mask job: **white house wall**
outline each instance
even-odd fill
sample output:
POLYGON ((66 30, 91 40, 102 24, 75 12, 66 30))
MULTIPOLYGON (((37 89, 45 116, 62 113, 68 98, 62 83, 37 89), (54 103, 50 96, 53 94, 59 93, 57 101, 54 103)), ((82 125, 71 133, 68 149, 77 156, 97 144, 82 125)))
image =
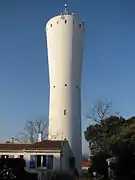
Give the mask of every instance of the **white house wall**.
POLYGON ((45 156, 52 155, 53 155, 53 169, 58 170, 56 169, 60 169, 60 153, 25 153, 25 158, 27 162, 27 166, 29 169, 30 156, 33 155, 42 155, 40 156, 45 155, 43 156, 47 155, 45 156))
POLYGON ((70 173, 74 173, 70 170, 72 169, 69 167, 69 158, 74 156, 68 144, 69 143, 65 143, 63 147, 61 161, 62 165, 61 165, 63 170, 69 172, 70 173))
POLYGON ((22 155, 24 155, 24 153, 22 152, 19 153, 15 152, 0 152, 0 156, 4 156, 2 155, 9 156, 15 156, 13 157, 18 158, 22 155))
POLYGON ((41 152, 43 153, 37 152, 38 153, 31 152, 33 153, 25 153, 25 158, 28 162, 28 166, 29 166, 30 158, 31 155, 40 155, 42 156, 45 155, 43 156, 47 155, 45 156, 53 155, 53 160, 54 158, 53 163, 53 169, 59 169, 60 167, 60 153, 47 153, 41 152))
POLYGON ((61 16, 61 15, 53 18, 47 23, 46 28, 47 39, 48 59, 49 68, 50 88, 49 114, 49 138, 52 139, 58 139, 58 140, 66 138, 68 141, 75 155, 77 163, 77 168, 80 173, 81 169, 81 163, 82 155, 81 148, 82 150, 81 141, 81 75, 82 67, 83 45, 84 25, 81 20, 77 19, 75 15, 67 15, 61 16))
POLYGON ((48 155, 46 156, 51 155, 55 156, 54 157, 53 165, 53 169, 60 169, 60 153, 59 152, 57 153, 49 153, 41 152, 43 153, 37 152, 39 153, 32 152, 34 153, 29 152, 31 153, 25 152, 19 152, 21 153, 17 152, 19 153, 15 152, 0 152, 0 156, 4 155, 7 156, 5 155, 10 156, 14 156, 14 158, 19 158, 21 154, 22 155, 23 155, 26 162, 26 168, 29 169, 30 160, 30 156, 33 155, 48 155))

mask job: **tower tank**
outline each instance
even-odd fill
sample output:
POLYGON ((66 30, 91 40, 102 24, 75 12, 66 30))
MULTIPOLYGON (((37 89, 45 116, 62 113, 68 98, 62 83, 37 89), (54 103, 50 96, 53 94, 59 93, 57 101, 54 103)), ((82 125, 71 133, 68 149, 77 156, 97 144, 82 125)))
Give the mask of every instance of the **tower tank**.
POLYGON ((79 173, 81 173, 82 150, 81 129, 81 76, 82 68, 83 50, 84 28, 84 22, 78 18, 77 18, 75 14, 69 14, 66 6, 64 12, 60 15, 54 17, 47 22, 46 29, 47 42, 48 58, 49 74, 50 88, 49 111, 49 134, 48 139, 55 140, 64 140, 64 139, 68 140, 70 146, 74 154, 75 158, 75 166, 79 173))

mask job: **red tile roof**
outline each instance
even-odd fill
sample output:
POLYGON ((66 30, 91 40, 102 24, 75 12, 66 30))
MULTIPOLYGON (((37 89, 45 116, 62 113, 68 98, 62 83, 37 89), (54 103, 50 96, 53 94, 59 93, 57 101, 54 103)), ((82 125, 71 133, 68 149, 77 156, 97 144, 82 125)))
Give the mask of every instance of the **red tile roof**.
POLYGON ((26 147, 30 145, 31 144, 20 144, 6 143, 2 143, 4 144, 0 144, 0 151, 2 151, 7 150, 5 151, 10 150, 22 150, 26 148, 26 147))
POLYGON ((46 140, 42 142, 37 142, 28 146, 26 149, 27 150, 60 150, 62 147, 63 143, 65 143, 65 141, 60 141, 56 140, 52 141, 48 140, 46 140))
POLYGON ((67 142, 65 141, 49 140, 45 140, 45 141, 33 143, 34 144, 20 144, 10 143, 6 143, 0 144, 0 151, 6 151, 10 150, 8 151, 25 150, 60 150, 62 147, 63 143, 67 142))
POLYGON ((82 162, 82 167, 90 167, 90 162, 87 160, 86 160, 82 162))

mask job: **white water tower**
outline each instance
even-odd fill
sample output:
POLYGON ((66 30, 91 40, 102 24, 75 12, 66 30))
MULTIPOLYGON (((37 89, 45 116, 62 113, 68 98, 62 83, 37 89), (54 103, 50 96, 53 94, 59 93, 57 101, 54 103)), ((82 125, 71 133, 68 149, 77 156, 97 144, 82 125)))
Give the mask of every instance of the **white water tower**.
POLYGON ((64 12, 59 15, 54 17, 47 22, 46 29, 47 40, 48 58, 49 70, 50 90, 49 113, 49 133, 51 141, 53 136, 55 140, 60 140, 67 139, 70 145, 75 156, 77 170, 81 173, 82 150, 81 129, 81 76, 82 68, 83 50, 84 28, 84 22, 78 18, 77 18, 75 14, 69 14, 66 5, 64 11, 64 12))

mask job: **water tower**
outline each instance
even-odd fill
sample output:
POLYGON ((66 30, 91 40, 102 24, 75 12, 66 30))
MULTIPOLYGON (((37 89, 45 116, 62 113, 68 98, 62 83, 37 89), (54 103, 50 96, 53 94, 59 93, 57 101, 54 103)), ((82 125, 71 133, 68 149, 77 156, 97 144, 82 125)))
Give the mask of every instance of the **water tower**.
POLYGON ((70 145, 75 156, 76 163, 76 167, 81 174, 82 149, 81 130, 81 77, 82 69, 83 51, 84 29, 84 22, 78 18, 75 14, 69 14, 69 12, 66 5, 64 11, 59 15, 52 18, 47 22, 46 29, 47 41, 48 57, 49 73, 50 89, 49 112, 49 138, 51 139, 60 140, 67 139, 70 145))

